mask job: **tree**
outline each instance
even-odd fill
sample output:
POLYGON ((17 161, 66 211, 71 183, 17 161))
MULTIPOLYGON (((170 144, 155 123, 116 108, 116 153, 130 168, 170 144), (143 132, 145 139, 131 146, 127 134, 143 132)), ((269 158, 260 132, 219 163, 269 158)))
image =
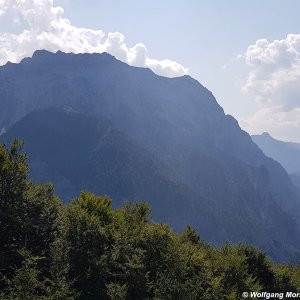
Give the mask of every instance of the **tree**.
POLYGON ((105 196, 99 197, 87 192, 82 192, 79 198, 74 200, 67 209, 66 214, 66 233, 65 238, 69 245, 68 250, 69 273, 70 279, 74 281, 74 287, 82 299, 106 299, 106 280, 105 282, 107 249, 111 243, 111 238, 108 227, 112 220, 112 210, 110 198, 105 196))
POLYGON ((237 252, 242 255, 246 258, 245 262, 247 267, 247 271, 255 280, 259 284, 267 291, 274 291, 274 292, 278 291, 274 286, 275 275, 272 268, 272 264, 269 258, 267 258, 266 254, 258 249, 252 246, 243 244, 239 244, 237 247, 237 252))
POLYGON ((0 237, 1 241, 0 246, 0 273, 8 280, 0 282, 0 288, 5 289, 7 281, 17 274, 15 273, 24 270, 23 260, 20 251, 24 249, 34 257, 44 257, 39 263, 38 272, 42 273, 45 278, 50 277, 51 256, 52 246, 54 242, 58 237, 57 235, 59 226, 57 222, 62 211, 62 205, 59 200, 54 194, 54 190, 51 184, 34 185, 28 178, 28 168, 26 162, 26 155, 22 153, 22 142, 15 140, 10 149, 6 149, 4 145, 0 145, 0 237))
POLYGON ((108 257, 108 264, 109 268, 107 276, 108 284, 109 287, 119 290, 121 287, 126 288, 126 294, 129 299, 144 299, 147 295, 147 271, 144 263, 145 253, 145 249, 143 249, 143 240, 142 233, 148 225, 151 215, 151 211, 148 205, 144 203, 133 204, 131 203, 127 203, 121 208, 115 210, 111 232, 113 238, 111 247, 109 248, 108 257))
POLYGON ((28 187, 28 182, 27 178, 28 168, 26 162, 26 154, 21 153, 22 143, 16 140, 15 140, 10 149, 6 149, 5 145, 0 145, 0 241, 1 239, 0 248, 0 272, 6 276, 10 271, 9 265, 10 266, 16 263, 21 263, 17 259, 17 250, 19 249, 22 238, 20 232, 22 225, 20 218, 22 218, 22 205, 24 193, 28 187))
POLYGON ((221 294, 226 295, 230 299, 240 299, 243 292, 260 291, 262 287, 254 276, 248 271, 247 258, 244 254, 239 252, 239 247, 235 247, 227 243, 219 249, 211 258, 212 264, 212 272, 213 278, 218 278, 219 282, 219 288, 221 288, 221 294))
POLYGON ((42 282, 39 277, 40 276, 40 272, 37 268, 38 261, 43 258, 31 256, 31 253, 24 249, 19 251, 20 256, 23 258, 22 265, 19 269, 17 269, 13 277, 10 279, 4 277, 4 281, 6 281, 7 287, 6 291, 1 294, 0 299, 13 300, 32 300, 44 298, 46 294, 46 281, 42 282))

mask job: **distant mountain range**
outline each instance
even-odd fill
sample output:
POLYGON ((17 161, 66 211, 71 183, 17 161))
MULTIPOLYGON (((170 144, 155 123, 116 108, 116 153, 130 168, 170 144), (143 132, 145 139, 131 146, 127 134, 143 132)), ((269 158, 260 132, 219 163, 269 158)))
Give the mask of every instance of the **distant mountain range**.
POLYGON ((280 141, 273 138, 269 133, 266 132, 260 135, 253 135, 252 139, 263 151, 266 155, 274 159, 280 163, 286 170, 288 172, 294 183, 300 190, 300 143, 296 143, 280 141))
POLYGON ((25 149, 28 153, 32 178, 40 182, 54 181, 59 196, 67 202, 83 188, 99 194, 110 194, 117 206, 126 200, 148 200, 153 208, 154 219, 163 222, 167 222, 177 230, 182 230, 187 223, 198 229, 204 239, 218 245, 226 241, 252 243, 266 250, 277 261, 288 261, 300 259, 300 245, 299 224, 300 206, 299 193, 280 164, 264 155, 246 132, 242 131, 233 117, 226 115, 211 93, 197 81, 188 76, 168 78, 158 76, 148 69, 131 67, 117 60, 109 54, 72 54, 37 51, 32 58, 25 59, 19 64, 7 64, 0 68, 0 130, 5 133, 1 135, 0 140, 9 144, 15 136, 25 140, 25 149))

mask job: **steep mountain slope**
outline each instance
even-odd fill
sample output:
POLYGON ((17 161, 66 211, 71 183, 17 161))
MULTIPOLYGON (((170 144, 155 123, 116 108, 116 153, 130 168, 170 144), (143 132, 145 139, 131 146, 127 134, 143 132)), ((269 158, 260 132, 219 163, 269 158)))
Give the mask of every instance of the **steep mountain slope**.
POLYGON ((300 192, 300 172, 298 173, 296 173, 290 174, 290 176, 294 184, 298 189, 300 192))
POLYGON ((285 142, 274 139, 270 134, 266 132, 260 135, 253 135, 252 139, 263 151, 266 155, 274 159, 280 163, 286 170, 289 174, 293 182, 298 188, 300 190, 300 143, 285 142))
POLYGON ((299 227, 296 221, 300 214, 299 196, 285 170, 275 161, 266 157, 252 141, 249 135, 241 130, 234 118, 225 114, 211 93, 199 83, 188 76, 173 79, 157 76, 148 69, 134 68, 118 61, 108 54, 80 55, 39 51, 30 59, 25 59, 19 64, 8 64, 0 69, 0 87, 1 95, 0 128, 6 128, 8 134, 1 136, 3 140, 13 136, 23 136, 27 140, 28 151, 32 156, 32 165, 45 166, 45 170, 38 177, 63 183, 58 191, 65 198, 82 188, 88 188, 100 193, 109 193, 121 201, 126 198, 143 199, 158 203, 153 214, 168 220, 177 230, 187 223, 197 227, 206 239, 218 244, 225 240, 250 242, 260 246, 269 252, 276 259, 287 260, 300 250, 299 227), (107 139, 102 138, 106 134, 93 131, 99 125, 85 126, 78 120, 71 126, 67 117, 60 117, 68 123, 57 122, 62 134, 46 129, 51 120, 56 118, 47 109, 52 107, 68 107, 69 111, 75 111, 84 118, 100 123, 107 119, 117 136, 109 134, 107 139), (74 144, 62 143, 71 136, 74 144), (84 150, 77 150, 83 145, 91 145, 84 150), (40 110, 34 114, 26 117, 29 113, 40 110), (149 173, 143 180, 143 172, 149 173), (44 149, 49 143, 51 150, 44 149), (126 170, 131 170, 126 178, 126 170))
POLYGON ((50 179, 55 185, 58 193, 66 201, 78 196, 79 189, 85 189, 98 194, 107 194, 113 197, 118 205, 127 200, 139 201, 149 199, 154 210, 154 214, 162 220, 170 222, 181 228, 186 224, 181 222, 186 219, 186 208, 191 219, 197 217, 191 214, 190 207, 201 205, 204 212, 206 207, 207 217, 203 214, 203 220, 215 213, 218 209, 213 202, 207 208, 207 201, 194 193, 170 174, 167 168, 147 151, 135 143, 125 134, 111 126, 109 121, 102 119, 97 119, 66 109, 52 108, 31 113, 13 126, 2 138, 5 143, 10 144, 16 136, 25 141, 24 149, 29 155, 29 161, 31 177, 37 182, 46 182, 50 179), (181 213, 181 218, 173 219, 176 211, 181 213), (185 199, 185 203, 181 202, 180 199, 185 199))

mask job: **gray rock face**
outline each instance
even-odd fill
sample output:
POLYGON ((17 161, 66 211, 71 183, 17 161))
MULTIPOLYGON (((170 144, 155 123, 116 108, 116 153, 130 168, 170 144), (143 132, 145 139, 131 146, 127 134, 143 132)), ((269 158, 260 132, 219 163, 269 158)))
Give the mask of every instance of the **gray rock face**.
POLYGON ((111 193, 117 205, 125 199, 149 200, 154 208, 154 217, 167 222, 180 231, 186 223, 196 227, 205 239, 219 245, 227 240, 253 243, 265 249, 277 260, 286 261, 297 258, 300 248, 298 219, 300 212, 299 194, 286 172, 277 162, 265 156, 246 132, 242 131, 233 117, 226 115, 211 93, 197 81, 188 76, 170 79, 158 76, 148 69, 131 67, 117 60, 108 54, 67 54, 60 52, 55 54, 44 51, 37 51, 32 58, 25 59, 19 64, 8 64, 0 68, 0 128, 6 128, 7 132, 0 137, 3 141, 10 141, 15 135, 28 141, 26 148, 31 155, 32 175, 37 180, 52 180, 58 187, 59 195, 65 199, 72 197, 83 187, 98 193, 111 193), (76 146, 82 150, 76 152, 76 146))

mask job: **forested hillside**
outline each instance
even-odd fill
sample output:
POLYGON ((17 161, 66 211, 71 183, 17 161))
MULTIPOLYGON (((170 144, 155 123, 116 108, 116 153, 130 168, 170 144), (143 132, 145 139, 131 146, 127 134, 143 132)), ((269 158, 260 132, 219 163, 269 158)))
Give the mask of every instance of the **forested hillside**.
POLYGON ((114 210, 109 196, 98 196, 84 191, 68 205, 64 205, 55 195, 53 186, 49 184, 36 185, 28 179, 28 168, 25 155, 22 151, 20 142, 15 141, 10 148, 0 145, 0 283, 0 300, 63 299, 185 299, 241 299, 242 292, 265 291, 271 292, 300 291, 300 266, 276 265, 263 252, 251 246, 240 244, 235 246, 227 244, 217 249, 202 241, 197 232, 188 225, 183 233, 176 233, 166 224, 157 223, 152 220, 150 207, 145 203, 128 203, 114 210))

